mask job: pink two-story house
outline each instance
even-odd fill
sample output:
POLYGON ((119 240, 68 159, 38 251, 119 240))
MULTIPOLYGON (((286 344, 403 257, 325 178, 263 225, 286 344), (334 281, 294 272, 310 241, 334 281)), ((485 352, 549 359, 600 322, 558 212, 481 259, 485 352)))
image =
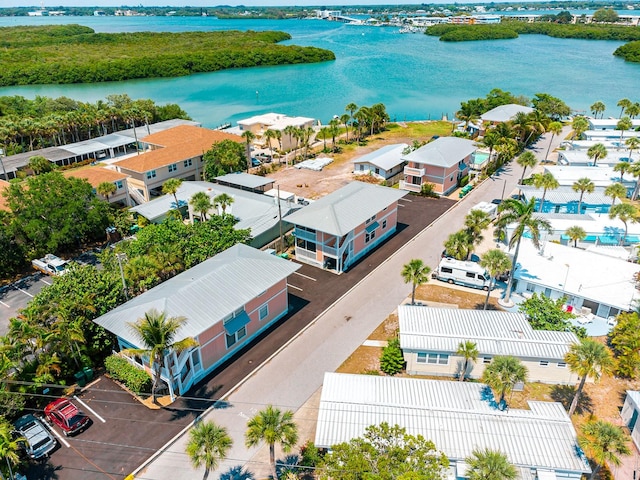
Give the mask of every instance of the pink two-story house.
MULTIPOLYGON (((172 396, 185 393, 193 385, 232 356, 261 332, 288 313, 288 296, 287 277, 300 268, 298 264, 242 244, 238 244, 174 277, 94 320, 98 324, 117 336, 120 349, 145 348, 129 326, 152 309, 165 313, 169 316, 185 316, 187 321, 174 340, 178 341, 190 337, 194 338, 198 345, 179 354, 174 351, 167 351, 161 375, 162 381, 166 383, 172 396)), ((148 358, 131 357, 130 361, 145 369, 153 376, 148 358)))
POLYGON ((294 236, 296 240, 295 254, 297 260, 338 273, 346 271, 351 265, 389 237, 396 231, 398 202, 406 193, 396 189, 360 182, 353 182, 338 190, 287 216, 286 221, 294 225, 294 236))
POLYGON ((473 153, 478 149, 473 141, 456 137, 441 137, 402 157, 408 163, 404 168, 404 181, 400 181, 400 189, 416 192, 420 192, 423 184, 429 183, 434 185, 434 191, 441 195, 449 195, 458 185, 458 181, 468 173, 473 153))

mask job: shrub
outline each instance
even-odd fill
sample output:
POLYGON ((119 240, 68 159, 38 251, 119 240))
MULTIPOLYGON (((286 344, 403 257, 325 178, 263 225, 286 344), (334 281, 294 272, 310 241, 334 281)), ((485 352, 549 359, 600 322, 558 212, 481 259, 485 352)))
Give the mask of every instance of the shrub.
POLYGON ((121 382, 132 391, 137 394, 146 393, 150 393, 152 384, 151 378, 147 372, 133 365, 123 357, 114 354, 106 358, 105 365, 107 372, 112 378, 121 382))
POLYGON ((404 360, 402 352, 400 348, 400 343, 398 338, 394 338, 389 341, 387 346, 383 348, 382 354, 380 360, 380 369, 385 373, 389 375, 394 375, 401 372, 404 366, 404 360))
POLYGON ((322 459, 322 456, 319 450, 312 441, 308 441, 300 448, 300 458, 299 465, 303 467, 313 467, 318 466, 322 459))
POLYGON ((438 196, 434 189, 434 185, 431 183, 424 183, 423 185, 422 183, 420 195, 432 198, 437 198, 438 196))
POLYGON ((462 187, 466 186, 469 182, 470 178, 469 175, 466 175, 459 180, 459 186, 462 187))

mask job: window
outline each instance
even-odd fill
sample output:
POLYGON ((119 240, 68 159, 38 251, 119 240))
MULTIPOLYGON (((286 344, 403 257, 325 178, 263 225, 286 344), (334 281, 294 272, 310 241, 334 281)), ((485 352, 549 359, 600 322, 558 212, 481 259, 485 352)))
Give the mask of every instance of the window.
POLYGON ((548 367, 549 363, 549 362, 545 360, 541 360, 539 363, 540 366, 543 367, 548 367))
POLYGON ((414 185, 421 185, 422 183, 422 177, 412 176, 411 179, 411 183, 414 185))
POLYGON ((429 353, 424 355, 426 355, 426 363, 431 364, 447 365, 449 360, 449 355, 447 354, 429 353))
POLYGON ((483 364, 490 364, 491 362, 491 357, 483 357, 483 364))
POLYGON ((365 224, 369 224, 370 223, 376 219, 376 215, 372 216, 372 217, 367 219, 365 223, 365 224))
POLYGON ((362 171, 364 171, 364 165, 362 164, 359 165, 359 170, 362 171))
POLYGON ((262 320, 266 318, 269 314, 268 308, 268 304, 266 304, 259 308, 259 320, 262 320))
POLYGON ((188 159, 183 162, 184 168, 187 168, 192 166, 192 159, 188 159))
POLYGON ((441 269, 442 273, 447 273, 451 274, 452 272, 452 268, 446 267, 442 267, 441 269))
POLYGON ((382 229, 385 229, 387 225, 387 221, 386 219, 382 221, 382 229))
POLYGON ((151 179, 156 177, 156 172, 155 170, 151 170, 151 171, 146 172, 146 177, 147 179, 151 179))
POLYGON ((528 292, 535 292, 535 284, 531 283, 527 283, 526 290, 528 292))
POLYGON ((172 164, 168 166, 168 169, 169 173, 177 171, 177 164, 172 164))
POLYGON ((375 234, 375 230, 373 230, 373 231, 365 233, 365 243, 367 243, 374 239, 376 235, 375 234))
POLYGON ((375 171, 376 174, 379 174, 380 173, 380 169, 378 168, 376 168, 375 171))
POLYGON ((420 353, 417 353, 417 363, 426 363, 427 359, 427 354, 422 352, 418 352, 420 353))
POLYGON ((558 368, 566 368, 567 366, 568 365, 564 362, 558 362, 557 365, 558 368))
POLYGON ((466 272, 466 277, 469 278, 475 279, 475 274, 471 272, 466 272))
POLYGON ((246 336, 246 326, 242 326, 239 330, 232 334, 228 334, 228 333, 225 335, 226 339, 226 344, 227 348, 231 347, 239 341, 246 336))
POLYGON ((311 252, 315 252, 316 250, 316 243, 299 238, 296 238, 296 245, 297 247, 311 252))
POLYGON ((117 181, 115 182, 117 189, 122 189, 123 187, 123 182, 121 181, 117 181))

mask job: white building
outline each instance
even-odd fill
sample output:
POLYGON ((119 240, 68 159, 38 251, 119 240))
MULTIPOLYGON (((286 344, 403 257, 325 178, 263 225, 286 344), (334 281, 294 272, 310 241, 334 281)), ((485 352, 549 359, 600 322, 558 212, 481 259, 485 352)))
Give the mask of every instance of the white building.
MULTIPOLYGON (((577 141, 571 143, 572 149, 564 150, 558 150, 558 164, 574 167, 585 167, 593 165, 594 160, 587 155, 588 148, 600 142, 590 141, 577 141)), ((640 160, 640 153, 634 152, 630 155, 629 150, 616 148, 611 144, 607 149, 607 153, 606 157, 597 159, 597 166, 613 166, 622 161, 632 162, 640 160)))
POLYGON ((403 172, 403 169, 406 162, 403 158, 403 153, 409 146, 404 143, 399 144, 394 144, 385 146, 354 160, 354 174, 359 175, 372 175, 382 180, 387 180, 403 172))
POLYGON ((481 120, 493 123, 500 123, 509 121, 515 118, 518 113, 528 114, 534 111, 533 108, 517 104, 506 104, 494 108, 481 115, 481 120))
MULTIPOLYGON (((589 124, 589 130, 616 130, 618 122, 620 121, 620 118, 598 118, 588 117, 587 120, 589 124)), ((631 119, 632 124, 632 128, 635 129, 640 127, 640 119, 631 119)), ((620 133, 620 130, 617 131, 620 133)))
POLYGON ((595 189, 604 191, 607 187, 613 183, 622 183, 627 189, 630 196, 636 184, 633 177, 629 174, 621 178, 620 172, 615 171, 613 167, 605 165, 599 165, 594 167, 588 166, 544 166, 545 172, 551 173, 558 182, 560 186, 571 186, 580 179, 587 178, 591 180, 594 185, 595 189))
POLYGON ((284 129, 290 126, 304 129, 308 127, 312 127, 316 124, 316 120, 312 118, 302 117, 290 117, 286 115, 277 113, 266 113, 268 114, 257 115, 237 122, 238 128, 224 130, 227 132, 240 135, 246 131, 250 131, 256 136, 254 143, 265 148, 280 148, 279 140, 275 139, 271 139, 271 143, 264 137, 264 133, 268 130, 280 132, 282 145, 282 150, 286 151, 295 147, 296 143, 295 137, 284 134, 284 129))
POLYGON ((367 427, 385 422, 405 428, 408 434, 421 435, 434 442, 436 449, 443 452, 449 459, 450 469, 446 478, 450 480, 460 480, 468 478, 465 460, 476 449, 489 449, 502 451, 516 468, 519 480, 578 480, 591 471, 588 463, 577 442, 576 432, 562 404, 555 402, 528 401, 529 409, 517 409, 499 410, 489 387, 480 383, 443 381, 379 376, 326 373, 322 389, 315 439, 316 447, 325 448, 362 436, 367 427))
POLYGON ((631 434, 631 437, 636 447, 640 449, 640 427, 637 422, 640 411, 640 391, 632 391, 628 390, 623 407, 621 412, 621 416, 624 424, 629 430, 631 434))

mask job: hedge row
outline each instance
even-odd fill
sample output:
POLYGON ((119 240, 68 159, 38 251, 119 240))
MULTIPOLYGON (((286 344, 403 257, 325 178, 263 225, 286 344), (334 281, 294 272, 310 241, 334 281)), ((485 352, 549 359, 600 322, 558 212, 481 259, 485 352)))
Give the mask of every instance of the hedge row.
POLYGON ((105 361, 105 366, 108 374, 114 379, 123 383, 128 388, 136 394, 147 393, 151 393, 152 380, 147 372, 133 365, 123 357, 114 354, 108 357, 105 361))

